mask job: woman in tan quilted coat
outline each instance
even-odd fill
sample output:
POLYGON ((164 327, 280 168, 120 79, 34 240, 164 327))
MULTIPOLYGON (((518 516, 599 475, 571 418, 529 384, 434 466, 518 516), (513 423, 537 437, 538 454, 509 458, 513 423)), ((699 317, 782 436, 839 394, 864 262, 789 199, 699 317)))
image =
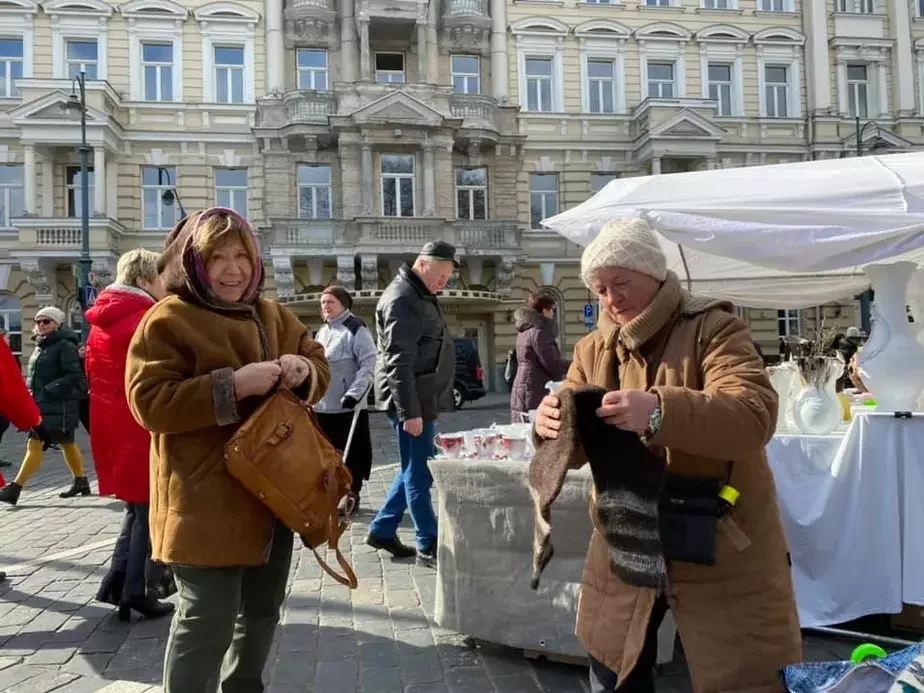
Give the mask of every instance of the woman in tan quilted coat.
MULTIPOLYGON (((691 297, 668 268, 656 234, 643 220, 610 222, 582 255, 582 279, 600 298, 603 310, 600 328, 577 343, 565 387, 593 384, 608 389, 598 414, 615 427, 636 432, 654 449, 665 454, 670 475, 726 479, 731 464, 730 484, 742 494, 728 519, 719 523, 715 566, 669 561, 667 586, 660 590, 627 586, 611 571, 607 546, 598 528, 593 533, 586 561, 575 631, 591 657, 591 688, 594 693, 653 693, 657 629, 667 609, 674 611, 696 693, 784 693, 779 669, 801 660, 801 638, 774 483, 763 449, 774 433, 778 402, 747 328, 727 302, 691 297)), ((549 395, 539 407, 535 434, 544 439, 557 438, 561 425, 557 398, 549 395)))
POLYGON ((317 400, 328 389, 329 369, 321 345, 312 340, 295 315, 272 299, 260 298, 264 270, 251 225, 231 209, 213 208, 192 214, 169 234, 159 267, 169 296, 148 311, 131 339, 126 370, 126 390, 133 415, 152 434, 150 520, 153 559, 171 565, 178 588, 178 602, 166 648, 163 682, 165 693, 215 692, 222 678, 222 691, 264 691, 262 676, 282 606, 293 546, 293 533, 226 471, 223 446, 278 382, 304 396, 312 390, 317 400))

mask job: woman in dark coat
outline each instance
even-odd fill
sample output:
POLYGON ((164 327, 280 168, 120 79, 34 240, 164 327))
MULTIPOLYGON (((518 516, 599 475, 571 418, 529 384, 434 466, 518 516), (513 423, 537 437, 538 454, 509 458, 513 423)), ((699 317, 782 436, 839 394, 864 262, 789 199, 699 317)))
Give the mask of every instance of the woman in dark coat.
MULTIPOLYGON (((44 425, 49 430, 54 441, 60 445, 67 465, 74 477, 71 488, 59 495, 63 498, 90 494, 90 487, 85 473, 82 455, 75 441, 75 431, 79 423, 79 400, 86 397, 87 387, 78 353, 79 335, 63 325, 65 318, 64 312, 55 307, 46 307, 38 311, 34 319, 34 329, 36 348, 29 361, 27 373, 27 384, 40 411, 44 425)), ((15 505, 23 487, 43 462, 43 445, 34 432, 29 435, 26 455, 15 481, 0 490, 0 501, 15 505)))
POLYGON ((562 358, 557 342, 557 325, 555 321, 556 304, 554 296, 548 292, 540 290, 531 294, 525 307, 517 309, 514 314, 515 326, 518 332, 516 343, 517 371, 511 390, 510 408, 512 420, 516 421, 532 409, 536 409, 546 394, 546 382, 564 380, 568 365, 562 358))

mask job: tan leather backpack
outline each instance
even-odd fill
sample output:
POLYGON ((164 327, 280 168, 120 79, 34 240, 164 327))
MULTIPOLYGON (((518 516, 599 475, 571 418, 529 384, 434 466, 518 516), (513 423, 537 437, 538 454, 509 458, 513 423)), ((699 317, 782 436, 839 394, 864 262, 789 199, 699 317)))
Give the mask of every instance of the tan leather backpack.
MULTIPOLYGON (((351 492, 351 474, 344 464, 342 453, 334 447, 321 431, 313 408, 288 389, 280 387, 270 394, 251 417, 243 424, 225 446, 226 465, 230 474, 265 505, 311 549, 322 568, 338 582, 355 589, 358 583, 355 573, 339 549, 339 540, 350 524, 350 512, 342 523, 337 514, 340 501, 351 492), (325 543, 334 552, 344 575, 337 574, 318 553, 317 549, 325 543)), ((317 382, 315 366, 308 361, 311 371, 311 387, 313 392, 317 382)))

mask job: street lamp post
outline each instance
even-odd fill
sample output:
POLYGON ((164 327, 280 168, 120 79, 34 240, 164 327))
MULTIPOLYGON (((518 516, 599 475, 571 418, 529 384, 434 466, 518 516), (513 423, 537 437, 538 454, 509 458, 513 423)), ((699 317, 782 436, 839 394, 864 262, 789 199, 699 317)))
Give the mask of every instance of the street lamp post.
POLYGON ((180 214, 179 220, 186 217, 186 213, 181 201, 177 190, 174 184, 170 179, 170 175, 167 169, 162 167, 158 167, 158 184, 162 185, 164 177, 169 188, 163 192, 162 197, 163 203, 169 206, 175 201, 178 206, 180 214))
MULTIPOLYGON (((869 127, 875 128, 877 135, 876 140, 870 150, 875 150, 878 146, 881 139, 881 129, 877 122, 873 121, 869 121, 861 125, 861 119, 858 114, 855 118, 856 152, 856 156, 859 157, 863 155, 863 136, 869 127)), ((871 290, 866 290, 860 297, 861 328, 869 335, 871 328, 871 312, 872 294, 871 290)))
POLYGON ((86 119, 87 115, 86 96, 86 72, 80 71, 72 80, 72 91, 64 107, 68 111, 75 110, 79 112, 81 137, 79 149, 81 184, 81 248, 78 263, 78 299, 82 314, 81 327, 81 342, 85 343, 89 327, 85 315, 88 305, 92 260, 90 254, 89 199, 89 181, 88 158, 90 149, 87 142, 86 119))

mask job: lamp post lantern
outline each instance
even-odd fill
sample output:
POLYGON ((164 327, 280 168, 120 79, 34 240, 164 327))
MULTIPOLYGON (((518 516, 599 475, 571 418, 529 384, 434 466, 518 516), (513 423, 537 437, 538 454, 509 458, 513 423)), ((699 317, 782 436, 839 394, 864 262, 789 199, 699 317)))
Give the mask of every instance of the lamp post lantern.
POLYGON ((89 327, 85 315, 88 305, 92 262, 90 251, 89 207, 90 203, 88 159, 90 149, 87 142, 86 118, 87 114, 86 97, 86 72, 80 71, 72 80, 72 90, 67 102, 63 106, 67 111, 77 110, 80 118, 80 142, 79 151, 81 186, 81 247, 78 262, 78 299, 82 314, 81 325, 81 342, 85 343, 89 327))

